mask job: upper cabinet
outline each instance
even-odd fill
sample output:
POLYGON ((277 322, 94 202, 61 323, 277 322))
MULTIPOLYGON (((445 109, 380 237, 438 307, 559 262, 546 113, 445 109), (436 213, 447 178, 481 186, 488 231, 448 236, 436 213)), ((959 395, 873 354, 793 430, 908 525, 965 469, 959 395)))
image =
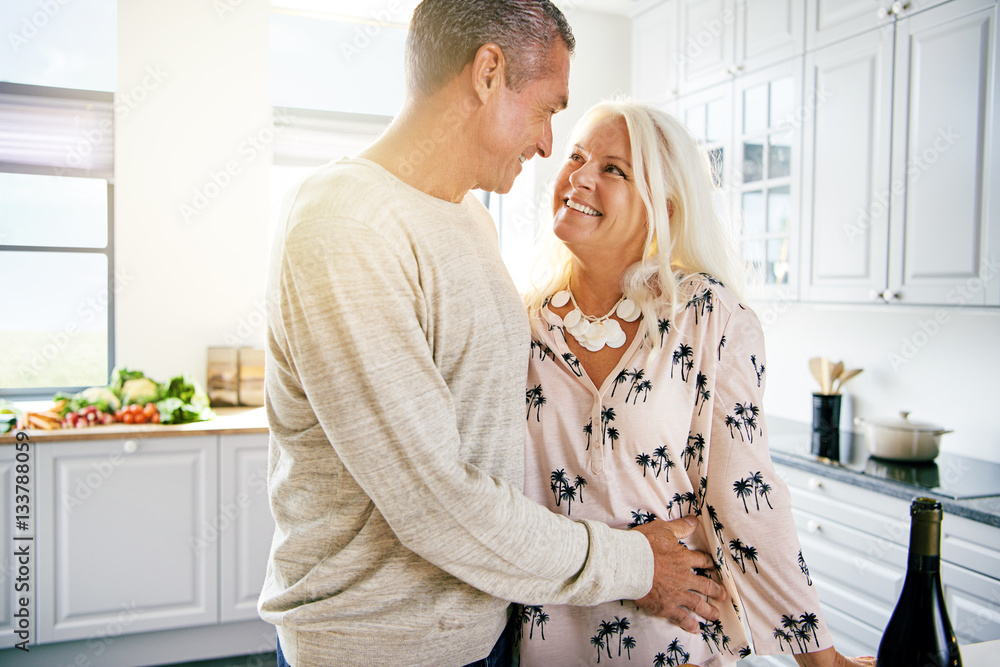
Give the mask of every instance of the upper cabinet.
POLYGON ((878 28, 887 27, 891 30, 893 23, 898 19, 914 13, 949 1, 950 0, 912 0, 907 2, 888 0, 809 0, 807 4, 805 36, 807 49, 811 50, 878 28))
POLYGON ((990 211, 990 192, 996 190, 997 177, 989 169, 998 144, 993 125, 996 106, 996 4, 987 0, 957 0, 919 12, 897 14, 889 28, 874 30, 806 54, 806 100, 817 110, 805 128, 804 142, 802 299, 813 301, 896 302, 911 304, 996 305, 1000 302, 1000 284, 988 244, 992 238, 995 253, 1000 226, 990 211))
POLYGON ((635 16, 633 22, 633 89, 636 97, 653 102, 667 102, 679 96, 705 90, 739 76, 800 55, 804 48, 804 0, 756 0, 752 3, 733 0, 666 0, 635 16))

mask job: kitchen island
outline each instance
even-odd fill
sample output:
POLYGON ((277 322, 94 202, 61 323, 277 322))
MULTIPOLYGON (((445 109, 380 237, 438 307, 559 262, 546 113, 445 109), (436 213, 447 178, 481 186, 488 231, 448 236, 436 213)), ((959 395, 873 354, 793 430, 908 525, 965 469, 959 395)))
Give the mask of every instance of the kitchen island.
POLYGON ((273 529, 266 488, 267 426, 263 408, 219 408, 215 420, 178 425, 114 425, 46 431, 36 430, 0 435, 0 536, 5 544, 0 561, 0 664, 35 665, 132 665, 161 664, 274 651, 275 629, 257 617, 256 602, 263 580, 273 529), (28 549, 27 563, 15 562, 10 544, 28 549), (28 633, 28 653, 14 648, 28 633), (28 589, 14 589, 19 576, 28 589), (14 498, 27 488, 28 498, 14 498))
POLYGON ((793 512, 804 557, 838 648, 847 655, 873 655, 900 593, 906 569, 909 534, 909 504, 919 495, 939 499, 945 512, 942 528, 942 578, 951 622, 961 645, 1000 639, 1000 465, 945 453, 931 463, 909 465, 870 457, 861 434, 840 433, 840 458, 835 462, 819 458, 810 452, 811 425, 778 418, 767 418, 772 462, 792 493, 793 512))

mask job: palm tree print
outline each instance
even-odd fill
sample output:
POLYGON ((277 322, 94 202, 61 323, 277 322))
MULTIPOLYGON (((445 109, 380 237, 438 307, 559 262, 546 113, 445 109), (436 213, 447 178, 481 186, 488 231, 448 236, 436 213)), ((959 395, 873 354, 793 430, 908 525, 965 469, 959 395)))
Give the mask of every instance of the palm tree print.
POLYGON ((751 656, 752 652, 749 646, 745 646, 739 650, 738 655, 739 658, 746 658, 751 656))
POLYGON ((712 506, 708 504, 707 509, 708 515, 712 523, 713 529, 719 542, 724 542, 723 534, 724 526, 718 517, 716 509, 712 506))
POLYGON ((615 615, 615 622, 616 632, 619 637, 619 646, 618 655, 621 656, 622 642, 625 635, 623 634, 630 628, 630 623, 627 618, 620 618, 615 615))
POLYGON ((747 440, 752 444, 755 429, 762 435, 762 429, 758 429, 757 418, 760 409, 749 402, 745 404, 737 402, 734 407, 734 415, 732 415, 732 424, 727 414, 726 424, 731 430, 734 425, 741 436, 741 440, 747 440), (747 437, 744 439, 744 431, 747 437))
POLYGON ((743 561, 743 552, 744 546, 742 542, 739 538, 733 538, 729 543, 730 554, 732 558, 740 567, 742 572, 745 574, 746 570, 743 561))
POLYGON ((630 528, 634 528, 640 525, 654 521, 656 518, 656 514, 639 509, 637 510, 632 510, 631 513, 633 521, 627 525, 630 528))
POLYGON ((721 354, 722 350, 725 346, 727 340, 725 335, 723 335, 720 340, 717 350, 717 359, 721 362, 721 354))
POLYGON ((585 450, 589 450, 590 445, 593 432, 593 423, 592 419, 583 427, 583 431, 587 436, 587 444, 585 450))
POLYGON ((816 631, 819 625, 817 614, 809 612, 801 614, 799 619, 800 625, 804 632, 808 634, 811 631, 813 635, 813 640, 819 647, 818 637, 816 631))
POLYGON ((541 634, 541 638, 544 642, 544 625, 548 622, 550 617, 543 610, 543 606, 534 606, 526 605, 521 608, 519 616, 521 624, 519 631, 518 638, 523 637, 523 626, 529 623, 529 640, 533 638, 533 632, 536 625, 540 630, 541 634))
POLYGON ((613 658, 611 651, 611 641, 617 630, 617 626, 614 622, 608 621, 601 621, 598 631, 598 635, 604 640, 609 660, 613 658))
MULTIPOLYGON (((731 438, 735 438, 733 431, 734 426, 738 431, 740 428, 739 422, 731 415, 727 415, 725 419, 725 424, 730 430, 731 438)), ((742 439, 742 433, 740 430, 741 437, 742 439)))
POLYGON ((704 451, 706 444, 704 435, 698 433, 691 435, 689 431, 689 440, 692 444, 698 457, 697 463, 699 470, 704 460, 704 451))
POLYGON ((583 373, 579 360, 572 353, 568 352, 562 355, 563 359, 572 372, 578 377, 582 377, 583 373))
POLYGON ((740 498, 743 502, 746 513, 749 514, 749 510, 745 499, 749 496, 754 495, 754 491, 750 479, 741 479, 733 482, 733 489, 739 499, 740 498))
POLYGON ((664 342, 664 336, 669 333, 671 325, 669 319, 658 319, 658 329, 660 336, 660 346, 662 349, 664 342))
MULTIPOLYGON (((690 371, 693 367, 693 348, 685 343, 680 343, 678 347, 675 351, 672 358, 672 364, 680 364, 681 368, 681 379, 686 382, 690 371)), ((671 377, 673 377, 672 373, 674 369, 671 369, 671 377)))
POLYGON ((743 560, 752 564, 756 573, 760 574, 757 566, 758 556, 758 552, 755 547, 748 545, 743 548, 743 560))
POLYGON ((607 432, 607 440, 609 440, 611 444, 611 449, 614 450, 614 444, 619 438, 619 430, 615 427, 608 427, 607 432))
POLYGON ((802 573, 805 575, 808 585, 812 587, 812 582, 806 562, 800 549, 798 553, 798 564, 802 573))
POLYGON ((643 470, 643 477, 646 478, 646 471, 650 468, 655 466, 649 454, 645 453, 641 453, 635 457, 636 462, 643 470))
POLYGON ((781 615, 781 628, 775 627, 773 636, 779 640, 779 649, 783 641, 788 643, 791 650, 793 638, 799 653, 808 653, 810 641, 815 641, 817 648, 819 644, 816 630, 819 626, 819 621, 815 613, 805 612, 797 619, 792 615, 781 615))
POLYGON ((665 481, 669 483, 669 470, 675 467, 675 463, 670 459, 667 447, 665 446, 660 446, 654 450, 653 458, 656 466, 655 476, 658 478, 659 475, 662 470, 666 470, 665 481))
POLYGON ((563 500, 567 500, 567 515, 571 515, 571 505, 574 500, 582 501, 582 489, 587 483, 583 476, 577 475, 574 483, 570 483, 567 475, 564 469, 556 469, 550 475, 550 488, 553 494, 556 506, 560 506, 563 500))
POLYGON ((616 376, 613 385, 611 396, 614 396, 614 393, 617 388, 619 384, 623 384, 628 381, 630 374, 628 369, 622 369, 616 376))
POLYGON ((636 644, 636 640, 631 636, 627 636, 622 639, 622 644, 626 650, 628 660, 631 660, 631 650, 635 648, 636 644))
POLYGON ((680 642, 678 637, 676 638, 668 645, 665 657, 667 661, 663 664, 671 666, 681 665, 687 662, 690 658, 690 653, 688 653, 680 642))
POLYGON ((613 407, 606 407, 601 410, 602 443, 606 440, 606 431, 608 424, 614 421, 616 417, 616 415, 613 407))
POLYGON ((597 663, 599 665, 602 653, 602 649, 604 649, 605 645, 604 636, 603 638, 599 631, 598 634, 590 638, 590 643, 596 647, 598 656, 597 663))
POLYGON ((546 399, 543 394, 541 385, 539 384, 526 391, 526 399, 527 411, 526 418, 530 420, 530 413, 533 408, 536 410, 536 421, 540 421, 540 407, 546 403, 546 399))
POLYGON ((762 379, 765 372, 765 367, 762 362, 758 369, 756 359, 756 355, 751 355, 750 359, 752 363, 757 379, 757 387, 760 388, 762 379))
POLYGON ((638 385, 643 379, 646 370, 633 368, 633 370, 628 375, 632 378, 629 391, 626 396, 625 400, 627 403, 633 392, 636 390, 638 385))
POLYGON ((640 393, 642 393, 644 403, 646 402, 647 394, 651 390, 652 386, 651 380, 646 379, 640 382, 636 387, 636 391, 632 399, 633 405, 637 402, 640 393))

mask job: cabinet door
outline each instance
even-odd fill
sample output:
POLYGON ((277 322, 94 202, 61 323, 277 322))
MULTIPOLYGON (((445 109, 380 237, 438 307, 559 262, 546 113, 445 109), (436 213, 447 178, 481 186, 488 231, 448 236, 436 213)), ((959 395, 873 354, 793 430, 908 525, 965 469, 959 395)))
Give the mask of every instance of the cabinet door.
POLYGON ((887 11, 892 6, 892 0, 807 0, 805 37, 807 50, 818 48, 879 27, 891 27, 895 17, 887 11))
POLYGON ((736 19, 734 0, 680 0, 680 42, 677 51, 680 78, 679 87, 682 94, 697 91, 728 80, 735 72, 735 27, 736 19))
POLYGON ((741 240, 744 254, 755 274, 755 284, 762 288, 759 297, 786 300, 796 299, 798 263, 798 236, 800 205, 801 128, 803 120, 801 64, 791 61, 737 78, 734 85, 734 170, 735 209, 741 221, 741 240))
POLYGON ((39 580, 38 635, 41 642, 72 640, 115 633, 133 633, 218 622, 217 565, 218 551, 215 545, 199 549, 198 537, 215 522, 217 503, 217 437, 187 437, 53 443, 38 447, 39 580))
POLYGON ((678 0, 669 0, 635 17, 632 22, 633 44, 632 89, 636 98, 647 102, 658 103, 674 98, 678 92, 678 62, 677 58, 678 38, 678 0))
POLYGON ((887 287, 888 223, 890 205, 905 191, 902 181, 890 182, 890 168, 893 37, 892 32, 875 31, 806 55, 803 181, 801 294, 804 301, 833 301, 870 302, 887 287))
POLYGON ((754 2, 741 2, 737 4, 736 58, 738 70, 742 72, 751 72, 801 54, 804 49, 804 0, 754 0, 754 2))
POLYGON ((990 261, 990 251, 995 254, 1000 245, 990 234, 991 214, 988 171, 996 158, 994 121, 996 86, 996 4, 985 10, 969 12, 986 3, 981 0, 961 0, 920 13, 898 23, 895 80, 893 166, 894 180, 905 182, 906 192, 891 210, 889 288, 903 303, 981 305, 999 303, 987 294, 990 285, 997 285, 997 257, 990 261))
POLYGON ((263 583, 274 528, 267 488, 268 434, 254 434, 250 435, 224 435, 220 437, 220 503, 218 524, 208 538, 218 536, 220 548, 220 621, 225 622, 258 618, 257 602, 263 583))

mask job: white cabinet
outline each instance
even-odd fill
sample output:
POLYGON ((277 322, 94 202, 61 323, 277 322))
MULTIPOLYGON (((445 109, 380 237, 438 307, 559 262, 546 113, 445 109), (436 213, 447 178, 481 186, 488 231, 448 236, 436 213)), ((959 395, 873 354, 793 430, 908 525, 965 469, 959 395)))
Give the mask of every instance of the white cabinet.
POLYGON ((756 0, 752 3, 734 0, 666 0, 633 17, 633 91, 636 98, 661 104, 678 96, 705 90, 739 76, 801 55, 804 50, 804 0, 756 0))
POLYGON ((218 551, 214 544, 204 548, 197 541, 205 526, 215 523, 217 515, 217 436, 183 437, 65 442, 40 445, 37 449, 38 547, 38 642, 52 642, 100 636, 114 627, 130 633, 215 623, 218 619, 218 551))
POLYGON ((680 0, 679 11, 680 40, 677 56, 679 67, 679 87, 682 94, 705 88, 729 79, 735 72, 736 63, 734 58, 736 13, 733 0, 680 0))
MULTIPOLYGON (((873 655, 900 594, 906 570, 909 533, 909 502, 777 463, 776 468, 792 494, 793 512, 804 556, 821 601, 823 612, 839 651, 849 655, 873 655)), ((961 644, 1000 639, 1000 619, 995 610, 1000 597, 1000 529, 945 513, 942 529, 942 581, 953 627, 961 644)))
POLYGON ((633 93, 636 98, 653 103, 662 103, 675 98, 678 92, 678 0, 668 0, 635 17, 632 23, 632 42, 633 54, 632 61, 633 93))
POLYGON ((925 11, 910 10, 886 29, 872 31, 805 55, 807 103, 816 109, 804 133, 803 225, 801 296, 805 301, 898 302, 913 304, 1000 305, 1000 284, 995 257, 1000 226, 989 196, 998 179, 992 167, 999 143, 993 126, 997 105, 996 3, 989 0, 956 0, 925 11))
POLYGON ((736 22, 736 72, 752 72, 762 68, 800 55, 804 50, 804 0, 753 0, 753 2, 738 2, 736 22))
POLYGON ((801 297, 807 301, 871 301, 871 295, 886 290, 890 186, 890 152, 892 97, 893 33, 875 30, 835 46, 805 55, 806 107, 812 110, 804 125, 803 203, 801 297))
POLYGON ((267 489, 268 436, 264 434, 249 435, 224 435, 219 438, 220 472, 219 486, 220 500, 218 523, 209 530, 207 538, 216 533, 219 537, 220 575, 220 622, 258 619, 257 603, 264 577, 274 529, 267 489))
POLYGON ((997 129, 993 127, 997 106, 996 7, 993 3, 958 1, 914 15, 898 23, 894 84, 893 157, 892 173, 905 182, 905 192, 890 207, 889 289, 892 296, 908 303, 995 305, 1000 302, 997 296, 997 257, 989 257, 1000 249, 996 234, 1000 231, 996 203, 991 201, 989 173, 998 156, 997 129))
POLYGON ((807 50, 815 49, 880 27, 891 26, 895 18, 892 8, 893 0, 807 0, 805 37, 807 50))

